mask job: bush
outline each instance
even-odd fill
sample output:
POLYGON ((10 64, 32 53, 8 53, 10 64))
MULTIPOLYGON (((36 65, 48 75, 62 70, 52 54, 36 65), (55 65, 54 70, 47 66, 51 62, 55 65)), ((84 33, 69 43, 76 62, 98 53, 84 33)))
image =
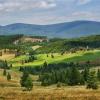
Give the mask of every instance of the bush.
POLYGON ((92 84, 87 84, 87 87, 85 88, 90 89, 95 89, 93 90, 98 89, 98 87, 97 83, 90 83, 92 84))
POLYGON ((61 83, 59 81, 57 84, 57 87, 61 87, 61 83))

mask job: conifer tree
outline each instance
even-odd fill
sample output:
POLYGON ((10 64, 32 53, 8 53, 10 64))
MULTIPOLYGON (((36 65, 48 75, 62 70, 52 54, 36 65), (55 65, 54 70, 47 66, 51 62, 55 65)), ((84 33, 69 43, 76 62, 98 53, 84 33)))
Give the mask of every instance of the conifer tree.
POLYGON ((3 75, 6 76, 7 72, 6 73, 6 69, 3 70, 3 75))
POLYGON ((85 81, 89 80, 88 79, 89 73, 89 68, 85 68, 83 72, 82 73, 85 81))
POLYGON ((89 73, 89 76, 87 82, 87 89, 98 89, 97 79, 95 73, 95 71, 93 71, 89 73))
POLYGON ((78 85, 80 83, 80 79, 81 77, 80 73, 76 67, 73 67, 72 66, 70 75, 69 80, 69 85, 78 85))
POLYGON ((100 82, 100 69, 99 70, 98 68, 97 77, 100 82))
POLYGON ((20 81, 21 87, 25 87, 26 89, 30 91, 31 89, 32 91, 33 86, 33 82, 31 77, 30 77, 28 72, 25 71, 25 73, 24 71, 20 81))
POLYGON ((7 80, 10 81, 11 80, 11 76, 9 72, 7 75, 7 80))

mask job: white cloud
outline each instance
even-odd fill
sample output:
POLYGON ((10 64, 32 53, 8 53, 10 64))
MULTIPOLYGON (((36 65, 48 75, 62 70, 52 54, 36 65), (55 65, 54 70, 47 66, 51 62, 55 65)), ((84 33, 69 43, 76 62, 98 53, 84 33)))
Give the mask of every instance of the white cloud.
POLYGON ((51 8, 56 6, 56 3, 52 3, 44 1, 41 1, 39 5, 40 5, 41 8, 51 8))
POLYGON ((83 5, 87 4, 93 0, 78 0, 78 5, 83 5))
POLYGON ((6 0, 1 2, 0 0, 0 11, 3 12, 9 12, 17 10, 29 10, 30 8, 30 10, 35 8, 39 9, 40 8, 47 9, 48 8, 52 8, 56 6, 56 2, 55 4, 54 0, 20 0, 22 1, 18 0, 6 0))

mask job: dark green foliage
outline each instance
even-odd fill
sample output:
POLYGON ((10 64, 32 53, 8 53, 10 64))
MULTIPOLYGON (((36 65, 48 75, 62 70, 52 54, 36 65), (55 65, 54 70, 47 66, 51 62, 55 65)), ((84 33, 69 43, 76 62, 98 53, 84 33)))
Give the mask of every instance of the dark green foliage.
POLYGON ((81 72, 80 84, 81 85, 85 85, 85 80, 82 73, 81 72))
POLYGON ((6 60, 4 61, 0 60, 0 68, 5 69, 10 69, 10 65, 9 67, 8 64, 6 60))
POLYGON ((40 76, 40 81, 41 79, 42 83, 41 85, 46 86, 53 84, 50 82, 52 82, 51 78, 51 74, 47 73, 49 74, 44 74, 40 76))
POLYGON ((35 54, 35 51, 31 50, 29 52, 29 56, 31 56, 35 54))
POLYGON ((61 88, 61 83, 59 81, 57 84, 58 89, 60 86, 61 88))
POLYGON ((25 86, 24 86, 27 90, 31 91, 29 90, 32 90, 33 86, 33 82, 31 78, 32 77, 27 77, 27 79, 25 81, 25 86))
POLYGON ((33 86, 33 82, 31 78, 28 73, 28 72, 25 71, 25 73, 24 71, 20 81, 21 87, 24 87, 28 90, 32 90, 33 86))
MULTIPOLYGON (((97 83, 93 83, 91 82, 96 82, 95 78, 93 78, 93 81, 91 77, 90 71, 87 64, 85 65, 84 66, 79 64, 79 63, 74 64, 73 62, 69 63, 64 64, 66 63, 52 64, 47 64, 47 62, 45 61, 42 67, 33 67, 35 68, 31 67, 20 67, 20 71, 24 71, 23 72, 27 71, 32 74, 38 74, 39 76, 39 81, 41 81, 41 85, 46 86, 59 83, 59 82, 63 84, 64 83, 66 85, 72 85, 70 86, 79 85, 83 85, 87 84, 87 87, 90 88, 96 89, 97 83), (84 67, 85 66, 85 69, 83 69, 84 67), (92 87, 91 85, 92 83, 92 87)), ((95 75, 95 73, 92 74, 95 75)))
POLYGON ((62 52, 61 55, 64 55, 64 52, 62 52))
POLYGON ((6 49, 6 48, 10 49, 14 49, 18 46, 16 46, 12 43, 16 40, 21 38, 22 37, 24 36, 21 34, 17 34, 15 35, 7 35, 9 36, 5 35, 1 35, 0 38, 0 48, 2 49, 6 49))
POLYGON ((2 56, 2 52, 0 50, 0 56, 2 56))
POLYGON ((6 69, 3 70, 3 75, 6 76, 7 72, 6 73, 6 69))
POLYGON ((37 59, 34 57, 36 56, 33 55, 29 56, 28 62, 32 62, 37 59))
POLYGON ((21 86, 24 87, 25 85, 25 81, 27 80, 27 76, 28 78, 29 76, 28 72, 25 71, 25 73, 24 71, 20 81, 21 86))
POLYGON ((7 75, 7 80, 10 81, 11 80, 11 76, 9 72, 7 75))
MULTIPOLYGON (((54 70, 58 70, 65 69, 65 70, 69 67, 74 67, 72 66, 79 68, 79 69, 83 69, 85 67, 83 66, 88 67, 88 65, 86 63, 82 64, 70 62, 71 63, 60 63, 54 64, 56 63, 51 64, 47 64, 46 60, 43 65, 44 66, 33 66, 35 67, 28 66, 24 67, 20 67, 20 71, 24 71, 25 70, 32 74, 36 74, 45 73, 49 73, 53 71, 54 70)), ((28 60, 24 61, 27 62, 27 61, 28 60)), ((91 65, 90 67, 92 67, 91 65)))
POLYGON ((43 86, 51 85, 52 84, 56 84, 60 82, 60 83, 64 83, 70 85, 74 85, 83 84, 83 80, 81 80, 81 75, 77 68, 69 68, 65 70, 64 69, 56 70, 54 70, 50 73, 45 73, 41 75, 40 76, 39 78, 42 83, 43 86))
POLYGON ((51 54, 51 58, 54 58, 54 56, 55 55, 51 54))
POLYGON ((9 44, 22 37, 24 35, 20 34, 15 34, 17 35, 7 35, 9 36, 5 35, 1 35, 0 38, 0 44, 9 44))
POLYGON ((85 81, 87 81, 89 76, 89 68, 86 67, 82 73, 85 81))
POLYGON ((47 53, 47 57, 50 57, 48 55, 47 53))
POLYGON ((89 76, 87 82, 87 89, 98 89, 97 79, 96 76, 95 71, 93 71, 89 73, 89 76))
POLYGON ((6 60, 5 61, 5 68, 9 67, 8 66, 8 64, 6 60))
POLYGON ((90 49, 99 48, 100 46, 100 35, 95 35, 93 36, 86 37, 82 38, 70 39, 52 39, 47 43, 40 48, 39 47, 36 51, 39 53, 45 53, 58 52, 62 54, 64 53, 62 52, 70 52, 74 53, 79 50, 87 50, 87 46, 89 50, 90 49))
POLYGON ((9 66, 11 69, 13 67, 11 63, 9 66))
POLYGON ((73 85, 71 86, 76 85, 80 84, 81 75, 79 71, 76 67, 72 67, 70 71, 69 84, 69 85, 73 85))
POLYGON ((100 69, 99 70, 98 68, 97 77, 100 82, 100 69))

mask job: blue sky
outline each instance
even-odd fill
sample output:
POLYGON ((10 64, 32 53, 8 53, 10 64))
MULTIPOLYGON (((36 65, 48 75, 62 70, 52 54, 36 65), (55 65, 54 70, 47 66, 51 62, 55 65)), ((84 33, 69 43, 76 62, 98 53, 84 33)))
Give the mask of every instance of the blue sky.
POLYGON ((0 0, 0 25, 4 25, 14 23, 22 23, 39 24, 51 24, 56 23, 67 22, 77 20, 87 20, 100 21, 100 0, 0 0))

